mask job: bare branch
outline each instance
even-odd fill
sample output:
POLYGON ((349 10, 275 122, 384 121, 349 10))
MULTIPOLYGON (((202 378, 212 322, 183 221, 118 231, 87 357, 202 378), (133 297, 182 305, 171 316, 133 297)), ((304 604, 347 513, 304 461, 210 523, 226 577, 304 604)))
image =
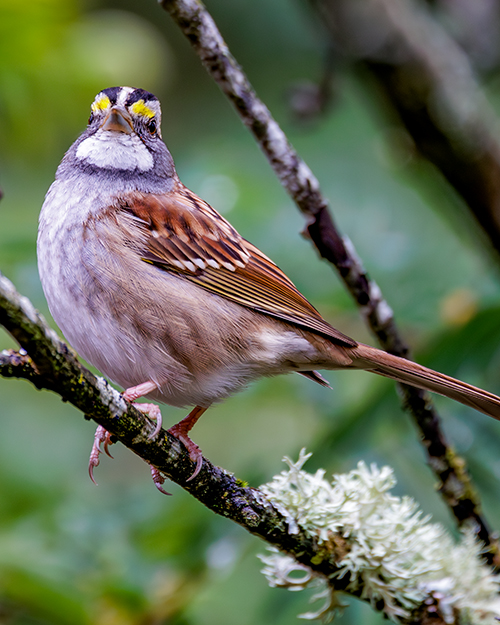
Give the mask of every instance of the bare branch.
MULTIPOLYGON (((323 258, 333 264, 359 307, 369 327, 387 351, 408 358, 409 349, 397 330, 391 309, 384 299, 377 284, 369 278, 350 241, 340 234, 328 209, 328 202, 321 192, 316 178, 288 141, 285 135, 264 104, 257 96, 247 78, 230 52, 216 25, 200 0, 161 0, 162 7, 168 11, 187 37, 207 70, 233 104, 245 125, 250 129, 279 179, 306 218, 306 232, 323 258)), ((488 557, 491 563, 497 559, 498 549, 480 512, 479 498, 473 489, 463 460, 452 451, 441 430, 438 417, 427 395, 418 389, 401 385, 405 406, 413 416, 421 433, 429 464, 439 481, 439 489, 444 500, 454 515, 459 526, 472 522, 477 529, 477 534, 488 547, 488 557)))

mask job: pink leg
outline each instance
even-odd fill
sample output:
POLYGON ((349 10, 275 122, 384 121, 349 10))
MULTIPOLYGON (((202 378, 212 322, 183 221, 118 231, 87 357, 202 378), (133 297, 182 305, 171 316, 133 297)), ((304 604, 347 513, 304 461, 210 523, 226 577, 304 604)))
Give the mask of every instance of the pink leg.
POLYGON ((128 401, 132 402, 141 397, 148 394, 159 387, 152 381, 147 381, 136 386, 128 388, 123 392, 123 397, 128 401))
POLYGON ((188 434, 198 420, 207 409, 199 406, 196 406, 187 416, 174 426, 168 429, 168 432, 180 440, 185 446, 189 452, 190 459, 196 464, 194 473, 189 477, 187 481, 194 479, 198 474, 201 469, 203 462, 203 457, 200 448, 190 439, 188 434))
MULTIPOLYGON (((177 424, 167 431, 180 440, 188 450, 190 458, 195 464, 195 470, 188 480, 194 479, 202 469, 203 458, 200 448, 190 439, 189 433, 198 420, 207 409, 197 405, 189 414, 177 424)), ((108 448, 111 443, 111 435, 100 425, 96 432, 89 462, 89 474, 94 484, 93 469, 99 465, 99 456, 102 452, 101 447, 102 442, 106 454, 112 458, 108 448)), ((133 402, 140 397, 148 394, 158 387, 151 380, 133 387, 126 389, 123 394, 125 400, 133 402)), ((136 408, 156 421, 156 426, 149 438, 153 438, 161 431, 162 421, 161 411, 156 404, 135 404, 136 408)), ((168 494, 162 487, 165 479, 156 468, 151 467, 151 474, 156 487, 163 493, 168 494)))

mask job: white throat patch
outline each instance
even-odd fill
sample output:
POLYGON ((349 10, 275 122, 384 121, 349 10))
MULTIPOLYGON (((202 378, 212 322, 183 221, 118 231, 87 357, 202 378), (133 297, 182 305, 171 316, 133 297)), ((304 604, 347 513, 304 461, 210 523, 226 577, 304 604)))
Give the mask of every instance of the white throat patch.
POLYGON ((97 133, 86 139, 77 147, 76 157, 98 167, 111 169, 132 170, 137 169, 141 171, 146 171, 151 169, 154 163, 152 155, 136 134, 129 134, 100 130, 97 133))

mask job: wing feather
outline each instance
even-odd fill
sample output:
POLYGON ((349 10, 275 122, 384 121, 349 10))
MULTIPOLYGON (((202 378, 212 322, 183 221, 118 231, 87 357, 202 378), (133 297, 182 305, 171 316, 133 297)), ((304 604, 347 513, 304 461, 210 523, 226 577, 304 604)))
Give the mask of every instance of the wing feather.
POLYGON ((146 242, 140 251, 142 259, 159 267, 164 270, 182 274, 186 279, 213 293, 263 314, 276 318, 325 336, 343 345, 354 347, 357 343, 328 324, 279 268, 257 248, 241 237, 235 229, 210 206, 179 183, 176 190, 167 195, 132 193, 116 199, 117 217, 125 227, 141 229, 146 242))

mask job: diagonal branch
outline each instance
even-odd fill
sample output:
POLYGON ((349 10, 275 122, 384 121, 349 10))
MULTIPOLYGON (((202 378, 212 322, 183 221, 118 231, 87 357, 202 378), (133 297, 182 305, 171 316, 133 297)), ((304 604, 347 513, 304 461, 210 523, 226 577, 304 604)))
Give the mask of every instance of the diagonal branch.
MULTIPOLYGON (((187 37, 206 69, 232 103, 243 122, 253 134, 283 186, 294 200, 306 219, 306 232, 323 258, 333 264, 359 307, 368 325, 385 350, 407 358, 410 350, 397 330, 392 311, 385 301, 377 284, 369 278, 350 241, 340 234, 328 209, 328 202, 321 192, 316 178, 288 141, 285 135, 266 107, 256 94, 242 70, 230 52, 214 21, 200 0, 161 0, 160 4, 173 18, 187 37)), ((425 393, 415 388, 401 385, 404 404, 417 423, 430 465, 439 481, 439 491, 455 517, 459 526, 472 522, 477 529, 477 535, 488 547, 490 561, 494 561, 498 555, 498 549, 480 512, 479 499, 473 488, 463 460, 451 450, 441 430, 437 414, 425 393)))

